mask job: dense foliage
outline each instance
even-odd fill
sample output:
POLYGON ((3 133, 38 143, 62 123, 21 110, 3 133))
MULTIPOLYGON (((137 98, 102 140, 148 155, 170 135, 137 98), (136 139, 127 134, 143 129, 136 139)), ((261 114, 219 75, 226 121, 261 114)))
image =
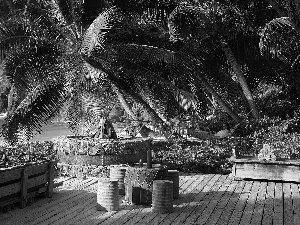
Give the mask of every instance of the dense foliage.
MULTIPOLYGON (((173 141, 154 141, 150 146, 150 140, 136 142, 128 141, 118 142, 114 141, 103 143, 104 142, 90 140, 84 144, 82 141, 69 141, 55 140, 52 142, 37 142, 28 144, 18 145, 14 147, 4 146, 0 146, 1 167, 7 167, 25 164, 29 162, 35 162, 43 160, 59 160, 58 151, 67 155, 87 154, 92 155, 117 155, 132 154, 138 151, 141 147, 145 147, 147 145, 152 149, 153 157, 153 163, 158 163, 168 167, 168 169, 176 169, 183 172, 219 173, 226 173, 230 172, 231 166, 229 159, 231 155, 232 143, 230 140, 219 141, 221 140, 194 142, 188 142, 183 140, 173 141), (121 147, 121 151, 117 151, 116 147, 121 147), (93 149, 97 149, 97 151, 93 153, 93 149), (87 143, 91 144, 88 147, 87 143)), ((60 170, 68 170, 62 166, 60 170)))
POLYGON ((12 147, 8 145, 2 144, 0 144, 0 168, 5 167, 9 167, 16 166, 25 165, 26 163, 39 162, 46 160, 58 160, 56 153, 56 152, 53 147, 53 142, 49 141, 45 141, 47 142, 34 142, 26 144, 19 144, 15 146, 12 147))
POLYGON ((252 117, 256 119, 263 115, 285 117, 284 108, 290 116, 299 105, 298 98, 297 58, 298 54, 297 4, 292 1, 275 8, 274 1, 253 0, 245 2, 239 1, 164 1, 160 0, 152 1, 89 1, 69 0, 45 1, 27 0, 20 2, 3 1, 0 40, 2 66, 0 79, 8 81, 5 85, 11 92, 0 91, 2 95, 10 96, 9 105, 1 104, 10 112, 3 131, 4 136, 12 141, 17 138, 16 132, 26 127, 26 135, 32 136, 36 130, 40 131, 41 124, 50 120, 63 109, 73 129, 78 132, 79 127, 96 124, 99 117, 106 115, 119 101, 130 119, 137 120, 138 116, 132 108, 137 104, 144 109, 156 126, 163 123, 167 125, 176 117, 185 117, 193 115, 201 119, 211 116, 222 117, 231 122, 238 123, 252 117), (291 20, 276 17, 289 14, 291 20))
POLYGON ((104 139, 92 138, 72 138, 61 137, 51 140, 54 144, 54 150, 67 155, 116 155, 133 154, 137 154, 137 152, 148 149, 150 146, 151 141, 149 140, 135 139, 137 140, 127 140, 129 141, 123 140, 104 139))
MULTIPOLYGON (((126 112, 125 118, 129 132, 134 133, 134 127, 146 120, 162 130, 172 131, 173 121, 186 126, 215 133, 223 128, 223 123, 233 129, 232 138, 187 142, 182 140, 153 143, 154 161, 182 171, 193 171, 226 173, 231 165, 229 159, 233 150, 243 155, 257 155, 265 143, 272 148, 277 158, 300 159, 300 118, 298 114, 300 102, 299 56, 300 50, 300 6, 297 0, 252 0, 248 1, 216 0, 212 1, 178 0, 167 1, 159 0, 86 1, 74 0, 25 0, 27 1, 1 1, 0 22, 0 112, 9 112, 2 134, 13 143, 21 142, 40 130, 42 125, 64 111, 65 118, 70 121, 70 127, 78 133, 90 135, 95 130, 101 117, 106 117, 114 107, 122 107, 126 112)), ((36 145, 41 154, 32 153, 30 147, 1 147, 2 164, 6 166, 47 158, 47 153, 36 145), (18 149, 25 154, 13 155, 18 149)), ((91 154, 121 154, 125 148, 118 142, 111 142, 100 147, 95 143, 91 143, 91 154)), ((82 142, 83 149, 88 149, 86 143, 82 142)), ((70 151, 79 151, 77 147, 70 151)))
POLYGON ((167 142, 154 142, 152 146, 153 148, 153 159, 155 163, 159 163, 163 165, 166 165, 168 169, 175 169, 179 171, 185 172, 206 173, 230 173, 232 165, 230 158, 232 155, 232 149, 235 143, 228 139, 220 140, 214 139, 216 140, 198 141, 194 141, 178 140, 167 142))

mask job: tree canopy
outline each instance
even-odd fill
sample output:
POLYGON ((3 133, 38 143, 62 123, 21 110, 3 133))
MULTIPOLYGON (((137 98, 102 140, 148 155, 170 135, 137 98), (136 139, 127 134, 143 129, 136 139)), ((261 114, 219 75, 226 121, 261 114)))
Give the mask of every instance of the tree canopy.
POLYGON ((27 0, 21 1, 3 1, 0 24, 0 59, 3 70, 0 74, 1 82, 1 94, 10 95, 7 120, 2 132, 6 138, 13 141, 20 129, 25 129, 28 138, 41 129, 42 124, 52 119, 65 107, 74 130, 88 112, 94 111, 103 116, 105 109, 119 103, 131 118, 136 119, 136 115, 132 110, 133 104, 139 104, 156 124, 168 124, 171 119, 186 111, 182 104, 182 98, 190 102, 191 110, 200 118, 223 111, 234 124, 250 118, 258 120, 262 115, 275 116, 285 116, 282 108, 288 108, 288 113, 292 114, 299 106, 298 49, 299 43, 299 5, 294 1, 264 1, 260 0, 244 1, 217 0, 213 1, 147 0, 142 1, 130 0, 101 1, 61 0, 27 0))

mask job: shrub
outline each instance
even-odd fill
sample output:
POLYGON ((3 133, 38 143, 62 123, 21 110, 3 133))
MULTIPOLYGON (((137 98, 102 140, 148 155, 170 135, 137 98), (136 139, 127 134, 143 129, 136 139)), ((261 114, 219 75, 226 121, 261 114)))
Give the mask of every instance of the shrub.
POLYGON ((8 167, 20 165, 23 165, 30 162, 38 162, 46 160, 57 160, 56 150, 55 152, 53 148, 53 143, 49 141, 44 141, 46 142, 34 142, 23 144, 18 144, 14 146, 2 145, 0 147, 0 168, 3 167, 8 167))
POLYGON ((153 159, 154 163, 159 163, 168 167, 168 169, 174 169, 178 170, 182 172, 207 173, 230 173, 232 165, 229 159, 232 154, 232 147, 231 142, 227 139, 219 140, 215 139, 213 140, 191 141, 179 140, 158 142, 154 142, 152 146, 153 154, 153 159))
POLYGON ((139 153, 141 149, 147 149, 150 143, 150 139, 139 139, 119 140, 109 139, 87 138, 73 138, 59 137, 54 139, 53 138, 54 146, 55 150, 61 153, 68 155, 75 155, 79 154, 86 155, 113 155, 134 154, 139 153))
POLYGON ((241 133, 243 137, 239 137, 245 145, 237 145, 238 150, 241 155, 257 155, 263 147, 264 144, 268 144, 274 151, 277 158, 290 159, 300 159, 300 133, 299 135, 300 127, 300 119, 297 113, 293 118, 284 120, 277 118, 273 118, 265 117, 256 122, 249 122, 242 125, 242 130, 236 130, 236 135, 241 133))

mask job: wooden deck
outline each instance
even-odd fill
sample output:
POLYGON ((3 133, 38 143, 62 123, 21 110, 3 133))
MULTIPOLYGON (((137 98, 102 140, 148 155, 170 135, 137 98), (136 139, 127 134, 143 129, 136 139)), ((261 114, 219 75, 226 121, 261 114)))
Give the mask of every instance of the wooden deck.
POLYGON ((96 203, 97 179, 91 179, 81 180, 72 178, 63 182, 62 186, 56 188, 52 198, 40 199, 36 200, 33 204, 23 209, 17 208, 6 213, 0 213, 0 225, 6 225, 57 224, 62 225, 79 224, 83 225, 94 224, 120 225, 149 224, 153 225, 158 224, 162 225, 201 224, 217 224, 221 225, 228 224, 239 224, 243 225, 252 224, 288 224, 300 225, 300 201, 299 184, 293 183, 282 183, 251 181, 234 181, 231 176, 211 174, 207 175, 191 174, 180 174, 180 198, 174 201, 174 212, 169 214, 159 214, 151 212, 151 207, 131 205, 122 202, 123 197, 120 197, 120 210, 116 212, 111 212, 97 211, 95 207, 96 203))

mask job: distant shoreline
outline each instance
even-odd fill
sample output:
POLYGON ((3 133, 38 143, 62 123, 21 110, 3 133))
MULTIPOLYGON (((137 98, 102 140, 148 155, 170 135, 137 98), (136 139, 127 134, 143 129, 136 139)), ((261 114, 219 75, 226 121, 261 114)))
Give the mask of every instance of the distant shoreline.
MULTIPOLYGON (((30 140, 33 141, 49 141, 54 138, 57 137, 61 136, 74 135, 68 127, 66 123, 62 122, 51 122, 47 124, 42 126, 42 132, 41 134, 37 134, 30 140)), ((5 121, 5 120, 1 118, 0 119, 0 126, 1 128, 5 121)), ((0 135, 0 141, 2 141, 5 139, 0 135)))

